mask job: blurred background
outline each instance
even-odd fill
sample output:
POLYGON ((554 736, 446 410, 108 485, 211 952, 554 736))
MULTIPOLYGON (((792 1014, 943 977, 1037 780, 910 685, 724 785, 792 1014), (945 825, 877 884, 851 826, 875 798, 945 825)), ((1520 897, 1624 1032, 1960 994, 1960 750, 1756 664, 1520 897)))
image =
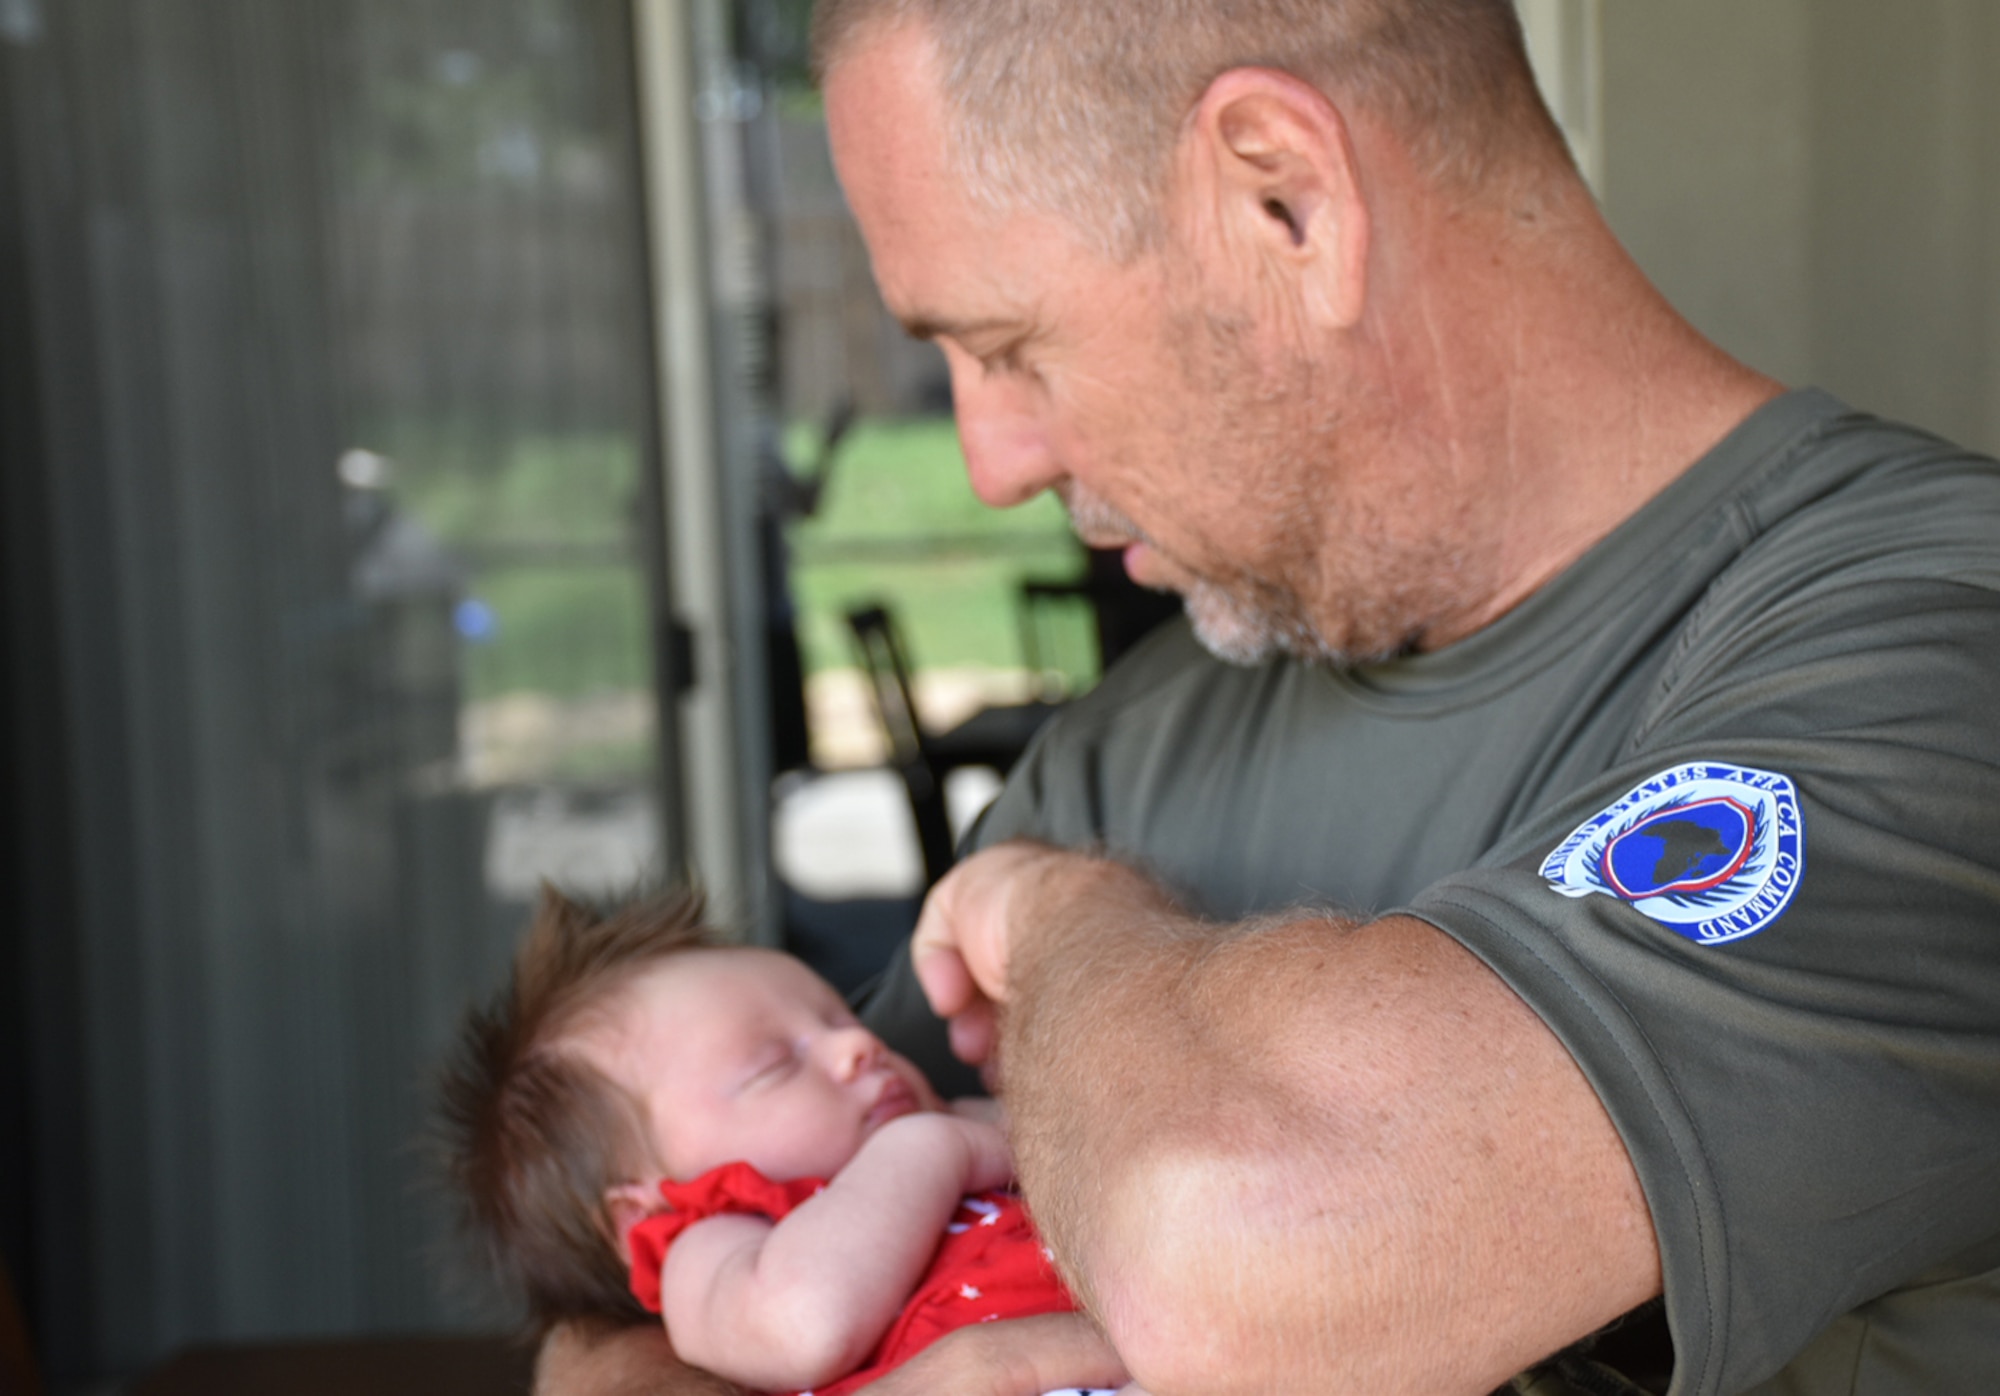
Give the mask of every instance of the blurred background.
MULTIPOLYGON (((1072 541, 1053 502, 986 512, 963 482, 942 363, 884 316, 832 174, 803 56, 808 0, 0 0, 0 884, 12 893, 0 937, 0 1365, 57 1392, 223 1388, 227 1354, 377 1350, 416 1390, 518 1388, 521 1354, 481 1341, 511 1316, 456 1252, 423 1146, 431 1078, 466 1002, 494 990, 542 878, 595 895, 693 874, 738 935, 800 950, 848 987, 872 972, 1036 725, 1166 610, 1072 541)), ((1523 0, 1539 76, 1615 226, 1672 300, 1726 347, 1765 370, 1992 451, 2000 446, 2000 16, 1986 0, 1686 0, 1668 7, 1523 0)))

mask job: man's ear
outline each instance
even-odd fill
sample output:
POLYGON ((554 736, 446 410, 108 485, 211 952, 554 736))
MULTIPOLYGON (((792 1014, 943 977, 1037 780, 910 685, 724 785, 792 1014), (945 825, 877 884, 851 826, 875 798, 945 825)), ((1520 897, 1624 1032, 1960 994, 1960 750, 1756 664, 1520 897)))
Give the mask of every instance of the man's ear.
POLYGON ((1308 323, 1331 329, 1348 329, 1360 320, 1366 297, 1370 226, 1348 122, 1323 92, 1289 74, 1262 68, 1239 68, 1221 74, 1206 89, 1182 133, 1178 193, 1192 235, 1199 247, 1294 280, 1298 287, 1300 308, 1308 323))
POLYGON ((613 1240, 622 1258, 630 1264, 628 1240, 630 1230, 646 1217, 667 1209, 668 1205, 662 1196, 657 1181, 650 1183, 628 1183, 613 1185, 605 1190, 603 1201, 605 1215, 609 1222, 613 1240))

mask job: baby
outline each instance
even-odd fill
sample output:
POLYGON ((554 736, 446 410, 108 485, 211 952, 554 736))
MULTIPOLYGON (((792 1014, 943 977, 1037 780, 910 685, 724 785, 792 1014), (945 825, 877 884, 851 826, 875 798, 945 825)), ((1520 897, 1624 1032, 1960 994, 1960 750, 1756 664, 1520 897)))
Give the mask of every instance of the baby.
POLYGON ((681 1358, 753 1389, 835 1396, 857 1390, 952 1329, 970 1323, 1073 1309, 1016 1197, 1000 1190, 1011 1178, 1010 1154, 988 1101, 945 1109, 922 1074, 863 1028, 833 989, 799 961, 772 951, 714 945, 703 928, 698 898, 683 894, 600 915, 547 889, 506 991, 488 1011, 470 1016, 443 1094, 453 1176, 500 1269, 517 1281, 538 1321, 658 1312, 681 1358))

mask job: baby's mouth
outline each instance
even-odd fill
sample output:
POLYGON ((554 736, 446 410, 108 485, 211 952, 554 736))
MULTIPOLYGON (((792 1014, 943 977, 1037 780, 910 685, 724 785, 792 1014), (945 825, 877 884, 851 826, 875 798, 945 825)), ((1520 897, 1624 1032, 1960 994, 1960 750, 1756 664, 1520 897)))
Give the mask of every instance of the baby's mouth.
POLYGON ((864 1118, 864 1127, 871 1132, 889 1121, 914 1112, 918 1107, 916 1096, 909 1086, 896 1076, 888 1077, 881 1093, 864 1118))

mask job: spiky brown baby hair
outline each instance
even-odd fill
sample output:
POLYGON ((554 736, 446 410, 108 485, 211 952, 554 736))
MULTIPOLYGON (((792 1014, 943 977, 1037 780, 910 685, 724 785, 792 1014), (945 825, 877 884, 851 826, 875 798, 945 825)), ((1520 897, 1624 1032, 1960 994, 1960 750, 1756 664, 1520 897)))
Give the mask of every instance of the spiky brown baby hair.
POLYGON ((544 884, 536 914, 515 956, 509 983, 488 1005, 469 1010, 442 1079, 439 1106, 447 1177, 459 1200, 466 1229, 479 1242, 492 1268, 523 1298, 538 1329, 566 1319, 593 1317, 635 1322, 650 1320, 631 1296, 611 1238, 603 1202, 608 1188, 644 1174, 652 1159, 642 1105, 567 1046, 579 1028, 645 965, 669 955, 717 943, 702 919, 702 897, 683 889, 613 907, 597 907, 544 884))

